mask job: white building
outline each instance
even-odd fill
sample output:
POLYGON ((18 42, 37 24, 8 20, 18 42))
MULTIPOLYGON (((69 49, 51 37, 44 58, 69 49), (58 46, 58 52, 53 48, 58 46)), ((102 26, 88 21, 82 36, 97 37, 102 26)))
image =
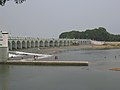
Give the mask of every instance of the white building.
POLYGON ((0 32, 0 62, 2 62, 7 61, 8 57, 8 33, 6 32, 0 32))

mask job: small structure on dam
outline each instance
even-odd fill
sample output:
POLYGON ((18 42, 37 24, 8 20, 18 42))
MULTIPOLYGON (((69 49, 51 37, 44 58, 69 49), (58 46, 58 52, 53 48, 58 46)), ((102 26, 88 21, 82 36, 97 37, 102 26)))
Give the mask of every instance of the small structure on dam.
POLYGON ((7 61, 8 57, 8 32, 3 31, 5 32, 1 31, 0 34, 0 62, 2 62, 7 61))

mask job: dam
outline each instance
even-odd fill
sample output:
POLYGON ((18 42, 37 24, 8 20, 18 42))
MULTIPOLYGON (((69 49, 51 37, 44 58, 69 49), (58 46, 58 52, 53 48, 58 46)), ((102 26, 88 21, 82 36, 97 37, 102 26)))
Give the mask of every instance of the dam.
POLYGON ((91 44, 91 40, 89 39, 57 39, 53 38, 45 39, 38 38, 28 37, 9 37, 8 40, 8 46, 9 50, 25 49, 29 48, 33 48, 38 47, 36 48, 43 47, 57 47, 68 46, 77 45, 75 44, 80 45, 90 45, 91 44))

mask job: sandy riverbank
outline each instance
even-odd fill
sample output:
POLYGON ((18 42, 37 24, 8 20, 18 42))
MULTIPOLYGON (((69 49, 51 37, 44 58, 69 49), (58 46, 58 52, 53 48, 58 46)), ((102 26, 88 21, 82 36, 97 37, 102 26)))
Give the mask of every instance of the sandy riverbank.
POLYGON ((85 49, 89 49, 93 47, 90 45, 84 45, 80 46, 71 46, 57 47, 43 47, 37 48, 23 49, 18 51, 30 52, 34 53, 47 54, 51 54, 58 53, 66 51, 71 51, 85 49))
POLYGON ((18 51, 30 52, 35 53, 45 54, 49 54, 60 53, 66 51, 70 51, 83 50, 90 50, 94 49, 92 50, 97 49, 119 49, 120 47, 120 46, 112 45, 81 45, 77 46, 71 46, 57 47, 45 47, 37 48, 23 49, 18 51))
POLYGON ((92 49, 120 49, 120 45, 94 45, 93 44, 92 49))

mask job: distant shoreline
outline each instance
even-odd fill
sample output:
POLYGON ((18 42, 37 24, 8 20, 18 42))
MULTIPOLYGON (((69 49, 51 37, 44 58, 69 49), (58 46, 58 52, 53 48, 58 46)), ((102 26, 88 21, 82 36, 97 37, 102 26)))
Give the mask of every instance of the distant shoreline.
POLYGON ((111 45, 94 45, 93 44, 92 49, 120 49, 120 46, 118 45, 113 44, 111 45))

